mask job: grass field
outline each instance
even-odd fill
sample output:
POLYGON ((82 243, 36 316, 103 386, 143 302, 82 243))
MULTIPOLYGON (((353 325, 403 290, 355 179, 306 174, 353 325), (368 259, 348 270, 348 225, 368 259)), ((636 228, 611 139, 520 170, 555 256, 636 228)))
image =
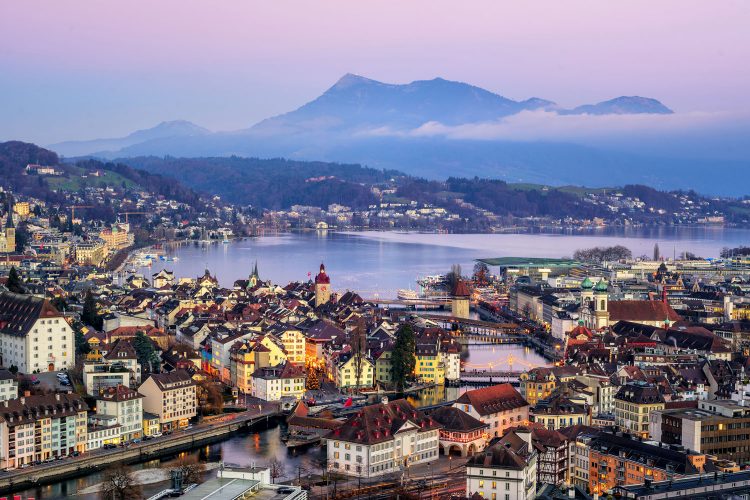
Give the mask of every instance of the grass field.
POLYGON ((101 175, 97 177, 89 175, 85 178, 81 176, 87 173, 85 169, 67 164, 64 169, 66 174, 59 177, 46 177, 47 185, 52 189, 58 189, 74 191, 89 187, 101 187, 113 186, 121 187, 123 184, 128 188, 138 187, 136 184, 114 172, 102 170, 100 171, 101 175))

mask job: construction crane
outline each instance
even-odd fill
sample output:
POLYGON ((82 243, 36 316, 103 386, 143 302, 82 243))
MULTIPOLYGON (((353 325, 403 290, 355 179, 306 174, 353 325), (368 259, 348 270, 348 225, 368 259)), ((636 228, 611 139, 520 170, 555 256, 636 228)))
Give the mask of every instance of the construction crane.
POLYGON ((75 221, 75 209, 86 208, 94 208, 93 206, 89 205, 72 205, 74 206, 70 206, 71 212, 71 224, 74 219, 75 221))
POLYGON ((117 214, 120 215, 125 215, 125 223, 128 224, 129 222, 128 216, 131 215, 145 215, 149 213, 147 212, 139 211, 131 211, 127 212, 121 212, 117 214))

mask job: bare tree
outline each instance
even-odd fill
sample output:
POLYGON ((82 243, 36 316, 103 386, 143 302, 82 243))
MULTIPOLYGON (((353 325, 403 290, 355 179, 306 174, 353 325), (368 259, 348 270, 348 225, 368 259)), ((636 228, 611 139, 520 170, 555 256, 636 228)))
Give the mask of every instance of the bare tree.
POLYGON ((103 485, 100 497, 103 500, 137 500, 143 497, 140 485, 134 479, 129 468, 123 465, 116 465, 105 470, 103 476, 103 485))
POLYGON ((355 393, 358 393, 360 388, 363 363, 367 348, 366 329, 364 318, 360 317, 354 330, 352 333, 352 344, 354 360, 355 378, 355 393))
POLYGON ((271 479, 274 484, 277 478, 283 477, 285 473, 285 469, 282 462, 276 458, 275 458, 270 461, 268 465, 271 479))
POLYGON ((184 484, 199 484, 203 482, 203 477, 205 470, 205 466, 203 463, 196 460, 190 461, 186 459, 181 459, 178 464, 178 468, 182 474, 184 484))

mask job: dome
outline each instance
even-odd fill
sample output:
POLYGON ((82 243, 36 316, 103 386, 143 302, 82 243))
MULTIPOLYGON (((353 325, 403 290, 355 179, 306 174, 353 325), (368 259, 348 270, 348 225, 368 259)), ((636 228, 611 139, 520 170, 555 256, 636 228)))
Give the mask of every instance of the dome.
POLYGON ((580 287, 583 289, 589 289, 593 288, 594 284, 593 283, 588 276, 581 282, 580 287))
POLYGON ((594 290, 598 292, 605 292, 608 290, 608 286, 607 282, 603 279, 602 279, 595 285, 594 290))

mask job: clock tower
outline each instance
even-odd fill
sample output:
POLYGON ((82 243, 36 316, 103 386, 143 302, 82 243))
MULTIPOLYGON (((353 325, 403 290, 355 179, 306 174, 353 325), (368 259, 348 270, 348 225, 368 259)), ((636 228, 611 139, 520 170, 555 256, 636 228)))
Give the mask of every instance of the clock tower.
POLYGON ((331 293, 330 278, 326 273, 324 264, 321 262, 320 270, 315 279, 315 306, 317 307, 329 302, 331 293))

